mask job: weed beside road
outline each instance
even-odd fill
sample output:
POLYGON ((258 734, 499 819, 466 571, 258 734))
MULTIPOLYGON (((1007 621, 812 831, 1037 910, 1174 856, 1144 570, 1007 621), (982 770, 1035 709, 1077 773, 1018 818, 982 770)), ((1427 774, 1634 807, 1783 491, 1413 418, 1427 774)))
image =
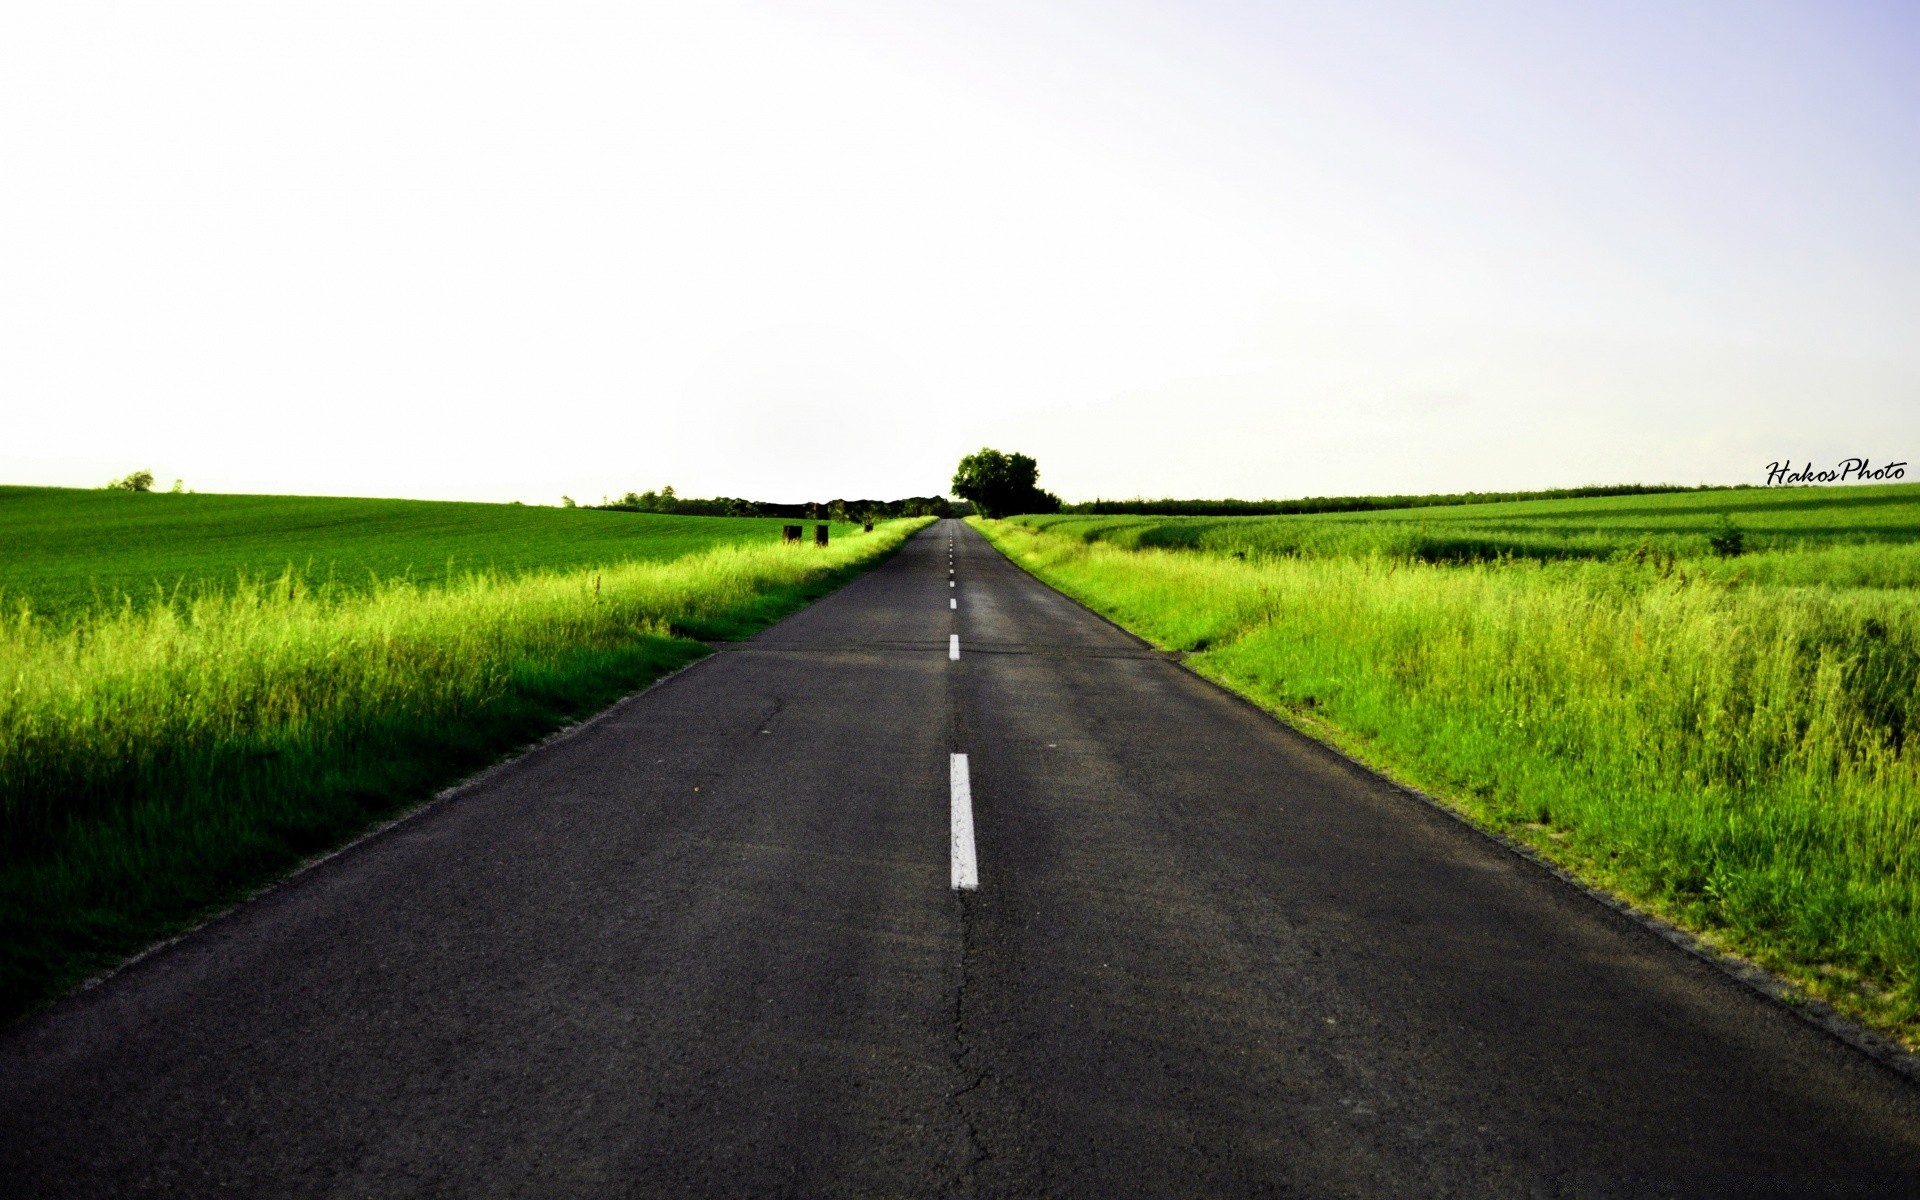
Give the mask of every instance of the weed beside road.
POLYGON ((190 600, 97 610, 77 621, 53 622, 21 613, 0 626, 0 971, 0 1017, 14 1015, 253 888, 464 774, 704 653, 698 638, 737 637, 781 616, 875 562, 926 520, 892 522, 821 548, 772 542, 724 545, 664 562, 626 562, 588 570, 466 574, 433 585, 401 579, 352 588, 310 587, 297 575, 202 592, 190 600))
MULTIPOLYGON (((1920 1033, 1920 687, 1920 597, 1899 580, 1911 571, 1920 522, 1848 522, 1874 491, 1911 507, 1911 488, 1774 492, 1796 517, 1773 528, 1747 514, 1765 551, 1730 559, 1648 522, 1571 529, 1576 537, 1612 539, 1611 553, 1553 559, 1524 555, 1431 561, 1393 542, 1406 528, 1328 532, 1315 552, 1265 553, 1230 519, 1169 522, 1192 549, 1154 548, 1151 518, 1025 518, 982 526, 1017 563, 1163 647, 1193 651, 1189 665, 1303 727, 1644 906, 1783 973, 1847 1010, 1914 1042, 1920 1033)), ((1507 524, 1515 540, 1563 538, 1550 506, 1534 505, 1547 529, 1529 529, 1519 506, 1490 505, 1470 518, 1483 538, 1507 524)), ((1697 502, 1699 496, 1621 498, 1633 504, 1697 502)))

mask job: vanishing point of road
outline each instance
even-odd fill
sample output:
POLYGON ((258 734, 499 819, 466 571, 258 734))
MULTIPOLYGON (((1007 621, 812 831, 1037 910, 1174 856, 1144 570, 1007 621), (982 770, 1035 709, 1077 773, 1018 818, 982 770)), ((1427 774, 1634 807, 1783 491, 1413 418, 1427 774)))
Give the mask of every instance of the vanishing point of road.
POLYGON ((747 1196, 1851 1197, 1920 1195, 1920 1106, 1914 1086, 1545 872, 1214 688, 1026 575, 959 522, 940 522, 840 592, 685 671, 0 1036, 0 1195, 39 1196, 747 1196))

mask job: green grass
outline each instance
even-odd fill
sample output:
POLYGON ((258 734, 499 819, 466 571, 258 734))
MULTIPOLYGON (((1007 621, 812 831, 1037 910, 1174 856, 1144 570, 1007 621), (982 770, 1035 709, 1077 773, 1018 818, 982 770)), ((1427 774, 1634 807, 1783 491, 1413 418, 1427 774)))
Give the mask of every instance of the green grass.
POLYGON ((1681 495, 1498 505, 1415 514, 1195 520, 1030 517, 985 526, 1017 563, 1164 647, 1191 651, 1190 665, 1293 722, 1650 909, 1781 972, 1851 1013, 1920 1045, 1920 628, 1913 553, 1920 540, 1920 489, 1905 486, 1681 495), (1728 507, 1758 553, 1722 558, 1705 541, 1728 507), (1433 555, 1450 538, 1472 539, 1486 554, 1433 555), (1576 545, 1579 553, 1537 553, 1551 545, 1576 545))
MULTIPOLYGON (((364 591, 389 578, 441 583, 475 571, 503 573, 588 567, 619 562, 669 560, 722 544, 776 539, 782 519, 697 517, 491 504, 352 498, 178 494, 0 486, 0 609, 12 614, 25 604, 38 614, 61 621, 129 602, 141 608, 161 597, 191 597, 208 589, 229 590, 241 580, 266 581, 290 575, 302 585, 364 591)), ((859 530, 842 522, 832 529, 836 538, 859 530)))
POLYGON ((1920 586, 1920 483, 1870 487, 1762 490, 1751 489, 1491 504, 1304 516, 1226 517, 1058 516, 1020 518, 1033 527, 1133 548, 1183 549, 1246 554, 1249 558, 1382 556, 1438 563, 1484 562, 1520 558, 1548 561, 1605 561, 1623 557, 1695 560, 1688 569, 1695 575, 1773 583, 1884 587, 1920 586), (1729 521, 1742 532, 1747 554, 1726 560, 1714 555, 1709 542, 1729 521))
MULTIPOLYGON (((310 856, 421 800, 443 785, 705 653, 699 640, 742 636, 791 611, 876 562, 925 521, 896 521, 820 548, 777 544, 769 522, 555 513, 627 530, 624 562, 608 547, 590 568, 484 570, 311 586, 299 575, 248 581, 222 575, 235 561, 216 547, 201 547, 199 585, 164 603, 85 606, 56 620, 20 612, 0 625, 0 967, 0 1018, 27 1011, 104 967, 236 900, 310 856), (696 551, 669 558, 630 531, 652 528, 696 551)), ((378 551, 357 527, 341 540, 363 561, 378 551)))

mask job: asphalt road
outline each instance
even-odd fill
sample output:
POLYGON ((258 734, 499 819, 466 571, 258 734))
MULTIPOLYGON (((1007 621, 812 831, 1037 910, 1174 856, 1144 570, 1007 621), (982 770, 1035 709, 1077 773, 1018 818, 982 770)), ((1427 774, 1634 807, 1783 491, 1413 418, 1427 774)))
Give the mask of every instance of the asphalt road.
POLYGON ((1563 884, 1202 682, 1023 574, 958 522, 947 522, 841 592, 620 705, 600 719, 0 1036, 0 1193, 9 1196, 1519 1196, 1920 1196, 1920 1110, 1914 1087, 1563 884), (951 887, 951 755, 967 755, 979 887, 951 887))

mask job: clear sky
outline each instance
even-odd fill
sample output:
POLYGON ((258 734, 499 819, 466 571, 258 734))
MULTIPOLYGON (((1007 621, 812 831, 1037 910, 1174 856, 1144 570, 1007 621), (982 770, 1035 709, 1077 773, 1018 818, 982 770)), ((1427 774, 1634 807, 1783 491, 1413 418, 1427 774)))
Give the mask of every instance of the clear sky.
POLYGON ((1772 459, 1920 458, 1920 6, 1890 2, 1165 2, 405 3, 60 3, 0 5, 0 482, 93 484, 141 466, 199 489, 554 501, 657 487, 779 500, 937 493, 961 455, 986 443, 1038 457, 1044 484, 1073 500, 1100 495, 1264 496, 1531 487, 1626 481, 1757 482, 1772 459))

